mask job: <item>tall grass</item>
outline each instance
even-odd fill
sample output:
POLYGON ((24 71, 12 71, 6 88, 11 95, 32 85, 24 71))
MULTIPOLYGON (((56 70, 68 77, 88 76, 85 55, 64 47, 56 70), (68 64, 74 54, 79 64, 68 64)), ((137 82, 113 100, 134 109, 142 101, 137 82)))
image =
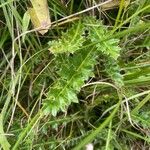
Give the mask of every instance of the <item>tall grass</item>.
MULTIPOLYGON (((76 150, 84 148, 87 144, 92 143, 95 149, 103 149, 107 150, 112 149, 146 149, 150 147, 150 138, 149 134, 150 126, 150 113, 149 109, 150 91, 150 41, 150 28, 149 17, 150 3, 145 0, 132 0, 128 6, 124 5, 125 0, 121 0, 117 8, 112 8, 104 11, 103 6, 97 7, 94 5, 99 5, 102 1, 92 1, 88 0, 84 1, 67 0, 67 1, 54 0, 48 1, 49 9, 51 13, 52 26, 46 34, 42 36, 34 30, 31 22, 25 26, 24 21, 24 16, 30 3, 29 1, 18 1, 12 0, 6 2, 1 0, 0 5, 0 85, 0 148, 5 150, 14 149, 12 150, 21 149, 76 149, 76 150), (104 26, 108 27, 112 34, 106 38, 104 38, 101 42, 116 38, 120 39, 119 45, 122 50, 118 59, 118 64, 120 67, 120 73, 123 77, 124 86, 118 87, 112 79, 107 73, 106 61, 104 55, 100 54, 98 58, 93 72, 94 76, 85 81, 77 96, 80 103, 75 104, 71 103, 65 112, 59 112, 55 117, 50 113, 45 113, 43 105, 49 90, 59 78, 57 73, 58 69, 58 64, 54 61, 56 57, 48 49, 51 47, 47 43, 63 38, 62 33, 66 33, 74 23, 86 17, 87 16, 95 16, 97 20, 101 20, 104 26)), ((84 49, 95 46, 98 43, 84 43, 84 49)), ((83 33, 83 37, 88 38, 88 34, 83 33)), ((75 54, 68 54, 71 59, 75 54)), ((89 29, 92 24, 86 23, 89 29)))

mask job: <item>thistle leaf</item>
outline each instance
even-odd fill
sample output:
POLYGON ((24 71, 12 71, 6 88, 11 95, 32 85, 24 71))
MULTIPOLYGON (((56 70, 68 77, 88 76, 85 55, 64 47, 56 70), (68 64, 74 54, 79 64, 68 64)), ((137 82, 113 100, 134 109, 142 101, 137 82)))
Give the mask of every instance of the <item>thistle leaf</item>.
POLYGON ((66 52, 73 53, 80 48, 81 48, 82 45, 85 40, 85 39, 82 35, 84 31, 84 27, 82 23, 80 22, 78 22, 74 24, 67 32, 63 33, 62 34, 61 38, 59 40, 55 41, 53 41, 49 42, 50 47, 49 50, 54 54, 62 53, 66 52))
POLYGON ((110 33, 104 25, 102 25, 102 23, 93 18, 89 18, 87 19, 86 19, 85 23, 86 23, 88 28, 90 33, 88 38, 93 42, 97 44, 96 45, 97 50, 102 52, 102 53, 107 55, 111 57, 116 60, 118 59, 116 58, 118 58, 120 54, 120 50, 121 50, 119 46, 118 45, 119 40, 118 39, 114 39, 104 40, 111 35, 110 34, 110 33), (89 23, 87 25, 86 21, 87 22, 89 23))
POLYGON ((84 85, 84 81, 88 80, 89 77, 93 75, 93 70, 94 66, 96 63, 95 55, 93 49, 91 47, 87 49, 81 49, 83 50, 76 53, 72 56, 63 55, 59 55, 57 56, 55 62, 56 60, 59 70, 57 73, 58 73, 59 77, 58 81, 54 84, 54 86, 50 88, 49 92, 47 93, 47 97, 44 103, 45 106, 47 106, 47 108, 51 114, 56 115, 56 111, 59 112, 60 110, 65 111, 66 111, 68 106, 73 102, 77 103, 78 101, 77 94, 80 90, 83 85, 84 85), (71 67, 69 67, 70 65, 71 63, 71 67), (76 62, 78 63, 73 63, 76 62), (54 105, 54 110, 53 108, 54 105))
POLYGON ((105 70, 110 77, 115 83, 116 85, 120 87, 123 86, 123 78, 121 74, 120 73, 120 68, 117 60, 120 55, 120 50, 121 50, 119 46, 119 41, 118 39, 114 39, 104 40, 111 35, 110 34, 110 33, 104 25, 99 21, 93 18, 91 18, 87 17, 89 18, 85 20, 85 24, 86 23, 88 28, 89 28, 90 33, 88 38, 93 42, 95 42, 95 46, 97 50, 97 51, 101 52, 104 56, 104 60, 105 62, 104 67, 105 65, 105 70))
POLYGON ((119 40, 115 39, 105 40, 110 34, 106 27, 100 22, 95 19, 88 17, 83 23, 79 22, 75 24, 65 33, 63 33, 61 39, 49 43, 51 52, 55 54, 55 63, 57 68, 57 72, 58 78, 53 85, 49 90, 47 94, 47 98, 45 99, 44 104, 45 110, 55 116, 60 111, 66 111, 69 105, 73 102, 77 103, 78 101, 77 95, 80 91, 82 86, 83 86, 85 81, 87 81, 90 77, 94 76, 93 71, 95 66, 97 62, 96 58, 101 54, 105 56, 107 61, 105 63, 106 71, 111 78, 116 84, 121 85, 122 83, 122 78, 119 73, 119 69, 117 60, 120 52, 118 45, 119 40), (86 28, 87 30, 88 28, 89 34, 86 38, 82 36, 86 28), (90 46, 94 41, 95 45, 90 46), (74 53, 71 56, 70 53, 74 53))
POLYGON ((122 87, 124 85, 123 81, 123 77, 120 73, 120 69, 121 70, 119 66, 117 61, 112 58, 106 58, 105 61, 105 70, 106 72, 115 83, 118 87, 122 87))

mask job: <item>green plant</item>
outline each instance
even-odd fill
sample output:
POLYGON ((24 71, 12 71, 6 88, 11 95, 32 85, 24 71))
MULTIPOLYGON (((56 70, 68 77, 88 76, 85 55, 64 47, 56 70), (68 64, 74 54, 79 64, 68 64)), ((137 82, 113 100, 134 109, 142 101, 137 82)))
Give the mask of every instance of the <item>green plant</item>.
POLYGON ((82 22, 78 22, 74 25, 65 33, 63 33, 61 39, 54 41, 50 42, 50 50, 55 56, 55 61, 58 78, 53 85, 49 90, 47 94, 47 98, 44 101, 44 107, 46 108, 45 112, 51 112, 55 117, 57 113, 61 110, 65 112, 68 106, 73 102, 78 102, 77 94, 79 93, 81 88, 84 84, 84 81, 87 81, 90 77, 94 76, 93 71, 95 65, 98 57, 104 55, 104 61, 106 58, 105 65, 106 72, 110 75, 111 79, 115 81, 119 86, 123 85, 122 77, 119 73, 119 69, 117 64, 117 60, 120 52, 120 48, 118 46, 118 40, 114 39, 110 39, 105 41, 104 39, 111 35, 109 31, 100 21, 98 21, 94 18, 90 17, 86 17, 82 22), (82 34, 85 32, 88 32, 88 34, 85 38, 82 34), (92 45, 93 42, 96 45, 92 45))
POLYGON ((125 0, 120 0, 119 8, 111 8, 112 0, 105 1, 111 10, 103 11, 103 5, 100 1, 82 0, 47 0, 48 4, 52 23, 50 30, 45 35, 41 35, 35 32, 28 16, 27 9, 30 5, 30 1, 20 1, 10 0, 7 2, 1 0, 0 5, 0 99, 0 149, 6 150, 11 149, 15 150, 20 149, 24 150, 33 149, 81 149, 87 144, 92 144, 95 149, 114 149, 118 150, 139 149, 148 149, 150 146, 149 128, 150 124, 149 114, 150 84, 150 64, 149 60, 150 56, 149 19, 149 13, 150 3, 146 0, 132 0, 128 6, 124 7, 123 3, 130 2, 125 0))

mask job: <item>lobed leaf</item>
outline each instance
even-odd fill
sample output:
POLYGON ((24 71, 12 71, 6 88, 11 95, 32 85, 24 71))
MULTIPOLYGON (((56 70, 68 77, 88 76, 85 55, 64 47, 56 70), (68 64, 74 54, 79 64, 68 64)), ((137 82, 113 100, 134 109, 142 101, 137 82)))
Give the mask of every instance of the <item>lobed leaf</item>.
POLYGON ((88 22, 87 27, 88 25, 89 31, 90 33, 88 38, 93 42, 97 44, 96 45, 97 50, 115 59, 116 61, 117 59, 118 58, 120 54, 120 50, 121 50, 119 46, 118 45, 119 41, 118 39, 114 39, 104 40, 111 35, 110 34, 110 33, 104 25, 102 25, 102 22, 95 20, 97 19, 91 18, 89 18, 84 22, 88 22))
POLYGON ((66 111, 69 105, 73 102, 77 103, 78 101, 77 95, 81 88, 88 79, 94 75, 93 73, 94 67, 97 62, 96 58, 102 53, 106 58, 105 67, 106 67, 106 71, 111 78, 119 86, 123 84, 122 77, 119 72, 120 70, 118 64, 117 59, 120 54, 120 49, 118 45, 119 40, 115 39, 105 40, 110 34, 105 26, 100 22, 95 19, 88 17, 83 21, 84 23, 79 22, 74 24, 66 33, 63 33, 61 39, 49 43, 51 47, 50 48, 51 52, 55 54, 55 61, 57 68, 57 73, 59 77, 52 87, 48 91, 46 100, 44 102, 45 107, 45 111, 50 113, 55 116, 56 116, 59 111, 66 111), (85 30, 85 28, 89 33, 86 38, 82 36, 85 30), (95 45, 90 46, 93 42, 95 45))
POLYGON ((56 57, 56 61, 58 65, 59 71, 58 70, 59 79, 55 82, 53 88, 52 86, 47 94, 47 97, 44 103, 47 107, 46 112, 49 111, 53 115, 55 116, 60 110, 65 111, 66 111, 68 106, 73 102, 77 103, 78 101, 77 94, 80 90, 83 85, 84 85, 84 81, 89 80, 87 79, 91 76, 93 76, 93 70, 94 66, 96 63, 96 56, 94 53, 93 48, 89 47, 91 48, 85 49, 81 49, 83 50, 76 53, 72 56, 63 55, 59 55, 56 57))
POLYGON ((85 39, 82 35, 84 32, 84 27, 82 23, 80 22, 78 22, 74 24, 66 33, 62 33, 62 34, 61 38, 56 41, 50 41, 49 43, 50 47, 49 49, 53 54, 57 54, 66 52, 69 53, 73 53, 77 50, 82 47, 82 45, 85 40, 85 39))

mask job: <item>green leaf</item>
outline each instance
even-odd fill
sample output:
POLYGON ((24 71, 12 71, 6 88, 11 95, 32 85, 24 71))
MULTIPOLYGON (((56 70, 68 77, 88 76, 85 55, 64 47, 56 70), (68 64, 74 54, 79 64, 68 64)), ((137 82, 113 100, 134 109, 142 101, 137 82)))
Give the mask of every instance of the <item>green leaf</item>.
POLYGON ((110 57, 111 58, 105 58, 105 65, 104 63, 106 73, 110 76, 110 77, 115 83, 118 87, 122 87, 124 85, 123 81, 123 77, 120 73, 120 69, 121 70, 119 66, 117 61, 110 57))
POLYGON ((50 41, 49 43, 50 47, 49 50, 54 54, 62 53, 66 52, 73 53, 80 48, 85 40, 85 39, 82 35, 84 32, 84 27, 82 23, 80 22, 78 22, 74 24, 66 33, 62 33, 62 34, 61 38, 56 41, 50 41))
MULTIPOLYGON (((30 21, 30 16, 28 11, 26 11, 23 17, 22 24, 22 31, 24 34, 28 29, 28 28, 30 21)), ((24 43, 25 39, 25 34, 22 36, 22 40, 24 43)))
POLYGON ((5 133, 3 129, 3 122, 2 117, 3 119, 2 114, 0 114, 0 144, 4 150, 9 150, 10 149, 10 145, 5 135, 5 133))
POLYGON ((110 35, 110 33, 104 25, 99 21, 93 18, 87 18, 85 22, 86 23, 90 33, 88 38, 93 42, 95 43, 95 46, 98 52, 101 52, 104 56, 104 62, 105 70, 107 73, 115 83, 116 85, 120 87, 123 86, 123 78, 121 74, 120 73, 120 68, 117 60, 120 55, 120 52, 121 48, 117 45, 119 45, 119 41, 118 39, 114 39, 104 40, 107 39, 110 35))
POLYGON ((58 68, 59 68, 59 71, 57 72, 59 76, 59 79, 54 83, 53 87, 50 87, 48 94, 47 92, 47 97, 44 102, 44 104, 51 114, 55 116, 56 114, 56 112, 62 111, 66 111, 68 106, 73 102, 77 103, 78 101, 77 94, 80 90, 83 85, 84 85, 84 81, 88 80, 89 77, 93 75, 93 69, 96 63, 96 57, 92 47, 84 49, 83 49, 80 51, 76 53, 75 52, 73 56, 63 55, 58 55, 55 60, 58 68))
POLYGON ((111 57, 116 60, 117 60, 120 54, 120 50, 121 50, 119 46, 118 45, 119 41, 120 40, 116 39, 103 40, 110 36, 110 33, 104 25, 101 24, 103 23, 99 21, 94 18, 87 18, 85 21, 86 24, 89 29, 89 31, 90 33, 88 38, 93 42, 96 43, 96 47, 98 51, 102 52, 102 53, 107 55, 111 57))
POLYGON ((69 105, 73 102, 78 102, 77 94, 80 92, 81 88, 84 84, 90 77, 94 76, 93 71, 95 66, 97 62, 97 58, 101 53, 105 56, 107 60, 106 65, 106 70, 114 82, 119 85, 122 83, 122 79, 119 73, 119 71, 117 59, 119 55, 120 49, 118 45, 119 40, 115 39, 104 40, 110 35, 105 26, 100 22, 95 19, 88 17, 82 23, 81 21, 75 24, 65 33, 63 33, 61 39, 48 43, 52 46, 50 48, 51 52, 55 54, 55 63, 57 68, 57 72, 58 78, 53 85, 49 90, 47 94, 47 98, 44 101, 44 106, 48 112, 55 116, 59 111, 66 111, 69 105), (81 35, 84 33, 85 29, 89 31, 89 36, 88 34, 86 38, 81 35), (94 41, 95 45, 90 46, 94 41), (88 21, 91 24, 87 24, 88 21))

